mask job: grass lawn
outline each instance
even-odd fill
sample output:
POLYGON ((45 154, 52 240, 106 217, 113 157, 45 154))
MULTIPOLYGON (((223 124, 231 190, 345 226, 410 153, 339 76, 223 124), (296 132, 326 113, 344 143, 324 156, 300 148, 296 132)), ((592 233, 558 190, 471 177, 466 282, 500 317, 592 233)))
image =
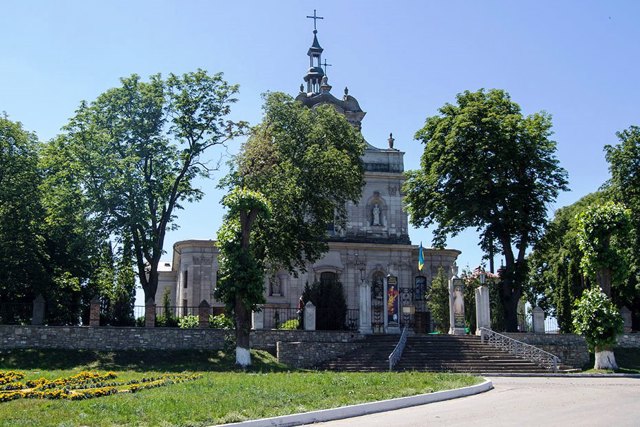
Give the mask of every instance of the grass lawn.
MULTIPOLYGON (((619 368, 618 370, 604 370, 586 369, 585 372, 590 373, 615 373, 640 374, 640 349, 634 348, 615 348, 614 351, 615 358, 619 368)), ((590 360, 588 368, 593 368, 595 361, 595 355, 590 353, 590 360)))
POLYGON ((161 352, 153 351, 106 353, 90 352, 16 350, 0 352, 0 371, 15 370, 25 374, 25 381, 42 377, 49 379, 65 378, 83 371, 102 372, 113 371, 120 380, 136 380, 165 373, 187 372, 201 374, 200 378, 192 381, 130 393, 124 393, 79 401, 39 399, 21 399, 0 403, 0 426, 102 426, 125 425, 148 426, 201 426, 295 413, 461 387, 479 383, 479 378, 465 375, 417 373, 341 373, 306 371, 290 371, 265 352, 253 352, 253 367, 247 372, 234 371, 232 358, 218 352, 188 351, 161 352))

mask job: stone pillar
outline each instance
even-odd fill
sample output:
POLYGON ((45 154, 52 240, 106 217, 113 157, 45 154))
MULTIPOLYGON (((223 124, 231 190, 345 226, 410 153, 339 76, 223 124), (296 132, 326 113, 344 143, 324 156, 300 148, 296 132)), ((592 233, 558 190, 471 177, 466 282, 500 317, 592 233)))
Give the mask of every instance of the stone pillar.
POLYGON ((206 300, 202 300, 198 308, 199 324, 199 328, 208 328, 209 326, 210 306, 207 302, 206 300))
POLYGON ((371 285, 368 281, 364 280, 359 287, 359 332, 362 334, 372 334, 371 321, 371 285))
POLYGON ((90 314, 89 327, 100 327, 100 307, 101 305, 99 297, 95 296, 90 302, 90 314))
POLYGON ((537 306, 533 310, 533 317, 532 315, 534 333, 540 333, 545 334, 545 315, 544 310, 537 306))
POLYGON ((487 285, 483 285, 475 288, 476 312, 476 323, 477 327, 475 335, 481 335, 480 327, 491 329, 490 312, 490 306, 489 289, 487 285))
POLYGON ((624 325, 624 333, 628 333, 632 331, 632 312, 625 306, 624 305, 620 311, 620 313, 623 319, 624 325))
POLYGON ((44 325, 45 307, 45 302, 44 298, 42 294, 38 294, 38 296, 34 299, 33 303, 32 320, 32 325, 44 325))
POLYGON ((255 330, 259 330, 264 329, 264 311, 253 311, 252 314, 252 328, 255 330))
POLYGON ((454 275, 449 281, 449 292, 450 314, 450 327, 449 334, 456 335, 466 335, 465 325, 466 326, 465 318, 464 297, 464 284, 463 280, 454 275))
POLYGON ((146 301, 145 308, 145 327, 155 327, 156 313, 156 306, 154 301, 151 297, 146 301))
POLYGON ((310 301, 305 304, 304 315, 304 330, 316 330, 316 307, 310 301))

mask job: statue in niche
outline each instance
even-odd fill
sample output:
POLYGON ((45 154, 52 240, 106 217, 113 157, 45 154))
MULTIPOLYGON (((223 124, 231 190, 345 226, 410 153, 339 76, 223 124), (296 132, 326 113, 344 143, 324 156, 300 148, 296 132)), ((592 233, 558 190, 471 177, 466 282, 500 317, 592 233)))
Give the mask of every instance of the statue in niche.
POLYGON ((281 296, 282 285, 282 281, 281 277, 276 276, 272 276, 271 281, 270 279, 271 289, 271 295, 274 296, 281 296))
POLYGON ((377 226, 378 226, 382 225, 380 219, 381 210, 378 204, 374 204, 372 211, 372 225, 377 226))

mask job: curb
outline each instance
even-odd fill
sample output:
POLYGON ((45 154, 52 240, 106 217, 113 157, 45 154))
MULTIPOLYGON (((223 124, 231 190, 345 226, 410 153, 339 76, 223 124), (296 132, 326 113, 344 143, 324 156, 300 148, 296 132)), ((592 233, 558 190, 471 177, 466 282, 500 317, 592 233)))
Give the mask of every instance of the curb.
POLYGON ((565 378, 640 378, 640 374, 611 373, 607 374, 593 373, 481 373, 482 377, 542 377, 565 378))
POLYGON ((463 397, 474 395, 491 390, 493 386, 491 380, 485 378, 482 383, 472 386, 451 390, 447 390, 431 393, 353 405, 330 409, 313 411, 306 413, 288 415, 220 425, 220 426, 247 427, 285 427, 316 423, 359 416, 404 408, 463 397))

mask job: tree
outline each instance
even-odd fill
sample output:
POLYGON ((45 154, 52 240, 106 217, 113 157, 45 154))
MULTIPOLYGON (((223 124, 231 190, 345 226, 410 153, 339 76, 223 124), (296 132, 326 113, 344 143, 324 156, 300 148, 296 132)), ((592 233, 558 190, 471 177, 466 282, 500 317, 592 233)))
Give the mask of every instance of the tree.
POLYGON ((450 316, 449 307, 449 287, 447 277, 442 267, 440 267, 432 282, 427 294, 427 303, 436 331, 443 333, 448 333, 449 329, 450 316))
POLYGON ((612 286, 620 288, 627 283, 631 272, 630 265, 630 244, 629 233, 631 229, 630 224, 630 212, 620 204, 613 202, 608 202, 604 204, 589 206, 586 210, 578 214, 578 243, 583 255, 580 265, 584 273, 600 286, 602 290, 607 296, 611 297, 612 286))
MULTIPOLYGON (((0 270, 0 301, 8 301, 16 303, 31 303, 36 295, 43 290, 42 285, 46 277, 45 267, 46 255, 42 237, 41 226, 44 213, 42 208, 39 186, 41 179, 38 167, 38 141, 36 135, 25 130, 19 122, 11 122, 6 115, 0 116, 0 259, 2 263, 0 270)), ((28 311, 12 313, 13 320, 25 320, 32 314, 28 311)))
POLYGON ((527 298, 533 306, 537 305, 556 317, 560 331, 567 333, 572 331, 572 319, 571 314, 574 303, 590 285, 581 268, 583 253, 578 242, 579 226, 578 215, 593 205, 602 204, 609 200, 611 195, 607 192, 602 191, 587 195, 571 205, 557 210, 552 220, 547 224, 543 237, 535 244, 533 252, 528 256, 529 274, 529 284, 526 290, 527 298))
POLYGON ((306 285, 303 294, 303 300, 306 302, 311 301, 316 309, 316 330, 341 330, 346 329, 345 323, 347 312, 347 305, 344 294, 342 282, 330 280, 313 283, 311 286, 306 285))
POLYGON ((138 280, 142 286, 146 301, 155 299, 158 282, 158 264, 162 255, 166 231, 175 228, 176 211, 183 207, 183 203, 201 200, 203 192, 194 186, 196 177, 208 177, 211 170, 205 156, 209 148, 222 144, 241 133, 244 124, 226 120, 238 88, 224 81, 221 74, 210 76, 203 70, 179 76, 172 74, 164 81, 159 74, 153 76, 145 83, 136 75, 121 79, 122 86, 108 90, 91 103, 82 102, 75 115, 64 128, 65 132, 55 143, 55 148, 69 159, 70 170, 77 176, 89 210, 118 245, 122 244, 126 237, 131 239, 138 280))
POLYGON ((543 112, 524 117, 518 105, 512 101, 506 91, 495 90, 466 92, 457 95, 457 105, 446 104, 439 110, 441 115, 428 118, 424 127, 416 133, 416 138, 426 145, 421 160, 421 169, 408 172, 403 189, 406 195, 405 201, 413 226, 428 227, 436 223, 433 246, 441 247, 445 245, 447 235, 454 235, 469 227, 475 227, 480 233, 480 247, 489 255, 498 250, 504 255, 505 264, 502 276, 501 298, 505 313, 506 329, 510 331, 517 331, 517 306, 522 294, 528 271, 525 256, 527 248, 538 240, 546 220, 547 206, 556 199, 559 192, 567 189, 566 172, 559 165, 555 155, 556 143, 548 138, 552 133, 550 116, 543 112))
POLYGON ((623 331, 623 320, 618 311, 609 298, 599 288, 595 287, 584 292, 583 296, 576 302, 573 314, 573 325, 576 333, 584 335, 590 350, 595 353, 595 364, 594 369, 618 369, 612 348, 616 343, 617 336, 623 331))
POLYGON ((250 311, 264 300, 264 276, 268 269, 286 270, 295 275, 306 270, 307 264, 319 259, 328 249, 327 238, 327 223, 344 222, 346 217, 346 202, 359 200, 363 183, 363 166, 361 158, 364 152, 364 142, 360 134, 331 106, 325 104, 310 110, 283 93, 268 93, 265 97, 263 122, 252 129, 250 137, 233 163, 233 170, 222 183, 233 191, 245 192, 249 197, 227 205, 230 209, 218 238, 221 242, 221 271, 224 271, 217 292, 235 316, 237 340, 236 363, 245 367, 250 363, 249 352, 250 311), (264 204, 271 207, 269 214, 260 215, 259 211, 265 211, 258 202, 260 196, 264 199, 264 204))
POLYGON ((633 231, 632 237, 633 254, 630 279, 628 288, 633 294, 629 301, 634 315, 634 325, 637 329, 640 319, 640 126, 632 126, 616 134, 620 141, 616 146, 605 145, 606 158, 609 163, 611 178, 609 182, 616 201, 623 204, 630 212, 633 231))

